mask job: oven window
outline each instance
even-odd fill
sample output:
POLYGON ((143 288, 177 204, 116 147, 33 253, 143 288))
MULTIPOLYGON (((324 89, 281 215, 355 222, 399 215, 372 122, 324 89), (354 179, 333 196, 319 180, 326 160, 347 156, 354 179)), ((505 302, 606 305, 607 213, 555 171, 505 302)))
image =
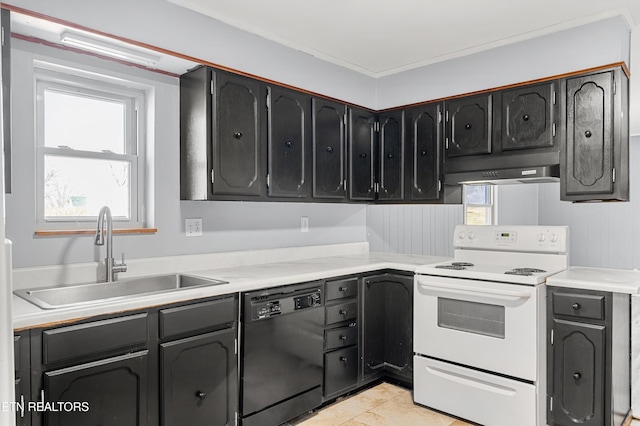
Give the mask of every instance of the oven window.
POLYGON ((453 299, 442 298, 438 298, 438 326, 451 329, 504 339, 505 337, 505 307, 503 306, 453 299))

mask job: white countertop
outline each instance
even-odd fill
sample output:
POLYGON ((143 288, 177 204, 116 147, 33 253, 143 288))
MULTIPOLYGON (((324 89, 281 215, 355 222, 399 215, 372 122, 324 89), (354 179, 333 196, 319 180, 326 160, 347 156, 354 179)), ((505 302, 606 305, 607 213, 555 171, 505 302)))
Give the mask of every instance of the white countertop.
POLYGON ((147 295, 122 300, 56 309, 42 309, 14 295, 13 300, 13 325, 15 330, 37 327, 82 318, 131 310, 213 296, 328 278, 390 269, 413 272, 420 265, 442 262, 451 259, 443 257, 410 255, 374 252, 370 253, 310 258, 286 262, 277 262, 184 272, 189 275, 228 281, 226 284, 147 295))
POLYGON ((586 267, 571 267, 571 268, 552 276, 547 279, 547 285, 552 286, 563 287, 631 294, 636 294, 640 293, 640 271, 610 269, 586 267))

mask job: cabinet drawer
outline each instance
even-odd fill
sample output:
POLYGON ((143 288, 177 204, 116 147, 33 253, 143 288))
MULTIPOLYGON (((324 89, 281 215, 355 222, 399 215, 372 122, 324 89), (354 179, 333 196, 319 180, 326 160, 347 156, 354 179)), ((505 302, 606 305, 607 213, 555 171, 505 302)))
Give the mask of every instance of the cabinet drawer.
POLYGON ((352 297, 356 296, 357 292, 357 285, 358 281, 357 278, 350 278, 346 279, 333 281, 327 281, 326 284, 325 297, 327 301, 344 298, 352 297))
POLYGON ((357 314, 357 304, 356 300, 351 302, 343 303, 325 307, 325 324, 328 325, 345 321, 351 320, 356 318, 357 314))
POLYGON ((553 313, 575 317, 604 320, 604 313, 605 295, 578 294, 574 293, 562 293, 554 292, 552 297, 553 309, 553 313))
POLYGON ((160 310, 159 315, 160 338, 165 338, 208 330, 225 328, 231 325, 236 319, 236 302, 234 297, 226 297, 220 299, 160 310))
POLYGON ((355 322, 347 327, 336 328, 338 329, 325 330, 325 350, 329 350, 352 345, 357 343, 358 335, 358 330, 355 322))
POLYGON ((347 388, 357 383, 358 363, 358 355, 357 346, 350 347, 338 350, 325 354, 324 363, 325 363, 324 374, 324 396, 330 395, 347 388))
POLYGON ((132 347, 146 345, 148 338, 147 313, 133 315, 86 323, 43 331, 43 363, 48 364, 71 360, 87 356, 98 355, 119 349, 123 352, 132 347))

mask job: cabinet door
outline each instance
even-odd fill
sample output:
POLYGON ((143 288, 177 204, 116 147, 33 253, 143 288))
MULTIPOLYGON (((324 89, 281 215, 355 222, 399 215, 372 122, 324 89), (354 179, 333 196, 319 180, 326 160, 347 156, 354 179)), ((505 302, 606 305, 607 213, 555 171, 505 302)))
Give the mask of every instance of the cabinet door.
POLYGON ((269 87, 268 132, 268 196, 302 198, 309 196, 310 146, 309 140, 310 118, 310 98, 306 95, 277 87, 269 87))
POLYGON ((140 426, 148 424, 147 418, 149 359, 147 350, 99 361, 44 373, 44 394, 48 403, 66 402, 79 402, 84 404, 73 410, 48 411, 44 412, 44 424, 51 426, 83 426, 90 425, 113 426, 140 426))
POLYGON ((555 140, 555 82, 547 83, 506 90, 502 91, 502 151, 519 150, 538 148, 549 148, 554 146, 555 140))
POLYGON ((235 351, 235 343, 236 329, 226 330, 202 335, 162 344, 160 348, 161 372, 161 420, 163 425, 234 425, 237 406, 237 361, 235 351))
POLYGON ((213 75, 215 89, 213 115, 213 195, 261 196, 263 192, 263 171, 261 150, 263 134, 261 120, 265 103, 265 86, 259 81, 221 72, 215 71, 213 75))
POLYGON ((313 165, 313 197, 327 199, 345 199, 345 134, 344 130, 345 116, 345 106, 335 102, 313 98, 312 103, 312 115, 313 165))
POLYGON ((356 384, 358 376, 358 349, 356 345, 324 354, 324 395, 327 396, 343 390, 356 384))
POLYGON ((379 373, 383 373, 412 383, 413 369, 413 281, 412 277, 385 274, 364 279, 362 312, 363 312, 362 326, 363 342, 363 377, 371 376, 379 373))
POLYGON ((411 152, 410 178, 411 186, 410 194, 411 200, 435 200, 439 198, 440 190, 440 153, 442 129, 441 125, 442 109, 442 103, 435 103, 414 108, 409 111, 409 117, 411 152))
POLYGON ((484 154, 490 154, 492 150, 492 94, 484 94, 449 101, 446 105, 447 127, 447 151, 447 158, 484 154))
POLYGON ((553 370, 553 405, 551 409, 551 417, 554 425, 565 426, 572 425, 599 426, 604 424, 604 390, 605 366, 604 362, 605 334, 605 326, 554 319, 553 370))
POLYGON ((605 72, 597 74, 567 79, 567 134, 566 149, 564 160, 561 165, 561 174, 565 182, 564 195, 612 194, 614 183, 613 170, 614 166, 613 103, 613 72, 605 72))
POLYGON ((375 130, 375 114, 361 109, 349 107, 349 131, 348 135, 349 153, 349 198, 353 200, 375 200, 375 173, 377 136, 375 130))
POLYGON ((388 201, 400 201, 404 199, 404 178, 405 172, 404 168, 405 146, 405 130, 404 111, 395 111, 381 114, 379 117, 379 138, 380 154, 379 161, 380 167, 378 199, 388 201))

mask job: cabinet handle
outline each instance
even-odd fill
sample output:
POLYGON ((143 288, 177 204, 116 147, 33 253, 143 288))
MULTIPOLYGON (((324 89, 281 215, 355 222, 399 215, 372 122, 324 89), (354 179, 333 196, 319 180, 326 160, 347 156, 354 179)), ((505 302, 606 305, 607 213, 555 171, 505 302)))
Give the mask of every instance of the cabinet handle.
POLYGON ((345 341, 347 340, 347 336, 343 335, 340 335, 339 338, 339 340, 345 341))
POLYGON ((340 315, 346 315, 348 314, 348 310, 341 310, 339 311, 340 315))
POLYGON ((394 157, 393 154, 388 154, 387 157, 388 159, 392 159, 394 157))
POLYGON ((333 152, 333 148, 330 146, 329 145, 326 149, 326 150, 328 153, 332 153, 333 152))
POLYGON ((362 153, 358 156, 361 158, 366 158, 367 156, 367 154, 366 153, 362 153))
POLYGON ((341 287, 340 286, 339 291, 343 292, 346 292, 348 289, 348 287, 341 287))
POLYGON ((465 124, 464 128, 467 130, 470 130, 472 127, 472 125, 470 124, 465 124))
POLYGON ((422 156, 426 156, 427 154, 428 153, 424 150, 420 152, 421 157, 422 156))
POLYGON ((285 143, 286 147, 291 148, 293 144, 291 141, 288 141, 285 143))
POLYGON ((206 393, 201 391, 197 391, 195 395, 195 396, 201 400, 204 400, 206 397, 206 393))
POLYGON ((522 117, 523 119, 523 121, 527 121, 529 120, 529 116, 530 115, 526 114, 522 117))
POLYGON ((348 360, 348 358, 346 357, 340 357, 340 361, 345 362, 345 364, 348 360))
POLYGON ((234 134, 234 138, 239 139, 241 139, 243 135, 242 134, 241 132, 235 132, 234 134))
POLYGON ((574 303, 572 306, 573 309, 575 310, 579 310, 581 307, 582 306, 578 303, 574 303))
POLYGON ((588 131, 585 131, 585 135, 588 139, 589 138, 592 136, 592 132, 590 130, 586 130, 588 131))
POLYGON ((579 380, 581 378, 581 374, 579 372, 575 372, 573 375, 573 377, 575 380, 579 380))

